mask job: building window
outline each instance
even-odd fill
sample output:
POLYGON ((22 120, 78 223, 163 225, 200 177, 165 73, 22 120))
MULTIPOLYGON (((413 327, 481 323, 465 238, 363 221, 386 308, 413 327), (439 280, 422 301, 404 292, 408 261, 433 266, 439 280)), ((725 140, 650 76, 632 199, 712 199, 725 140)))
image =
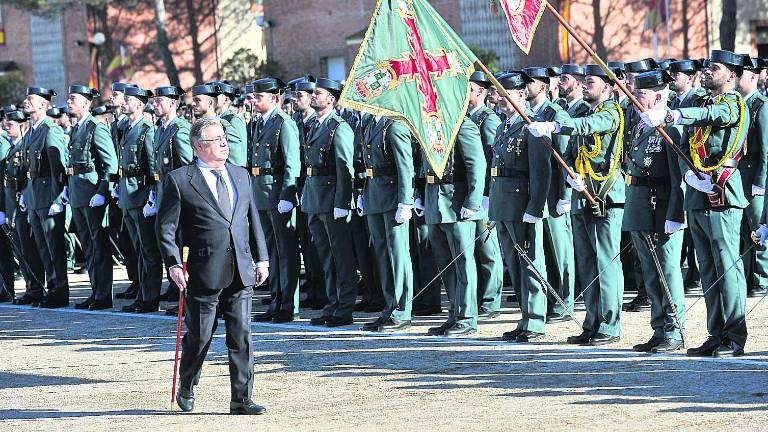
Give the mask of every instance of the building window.
POLYGON ((757 51, 757 57, 768 57, 768 25, 764 25, 762 26, 755 26, 755 40, 757 51))
POLYGON ((325 71, 328 78, 336 80, 341 81, 345 80, 347 71, 345 57, 341 56, 335 56, 331 57, 327 57, 323 60, 326 66, 325 71))

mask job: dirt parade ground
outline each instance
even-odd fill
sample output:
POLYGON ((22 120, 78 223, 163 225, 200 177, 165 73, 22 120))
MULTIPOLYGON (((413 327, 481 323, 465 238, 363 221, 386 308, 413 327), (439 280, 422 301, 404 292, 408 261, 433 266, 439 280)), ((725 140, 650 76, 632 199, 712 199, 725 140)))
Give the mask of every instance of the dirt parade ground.
MULTIPOLYGON (((407 333, 384 335, 357 331, 368 316, 358 315, 355 326, 337 329, 310 327, 307 321, 319 312, 304 309, 300 320, 285 325, 253 323, 255 370, 254 401, 267 407, 265 416, 245 417, 228 415, 229 381, 223 326, 219 327, 196 391, 196 410, 186 415, 170 404, 176 320, 161 313, 146 315, 66 309, 51 310, 0 305, 0 431, 267 430, 314 431, 365 430, 464 431, 557 430, 765 430, 768 390, 768 301, 764 301, 748 317, 749 337, 746 356, 734 359, 693 359, 680 354, 661 356, 633 353, 631 346, 649 339, 649 312, 623 314, 621 343, 607 347, 589 348, 563 344, 566 337, 580 332, 575 323, 567 322, 547 326, 547 337, 542 343, 514 344, 499 341, 502 332, 513 329, 520 316, 508 302, 502 317, 480 323, 479 332, 471 338, 457 339, 424 336, 426 328, 442 321, 444 316, 418 318, 407 333)), ((705 339, 705 303, 699 300, 688 313, 687 336, 694 346, 705 339)), ((87 276, 70 274, 75 302, 87 296, 87 276)), ((116 269, 116 293, 127 287, 124 271, 116 269)), ((748 311, 759 299, 749 299, 748 311)), ((698 297, 688 297, 689 307, 698 297)))

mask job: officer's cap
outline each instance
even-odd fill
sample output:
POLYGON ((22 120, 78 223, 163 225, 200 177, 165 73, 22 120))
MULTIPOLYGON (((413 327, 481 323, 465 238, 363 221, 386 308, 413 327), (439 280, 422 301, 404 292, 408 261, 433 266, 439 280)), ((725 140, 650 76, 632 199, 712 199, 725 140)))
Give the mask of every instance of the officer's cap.
POLYGON ((497 79, 504 89, 509 90, 520 90, 525 88, 527 82, 532 82, 532 79, 524 73, 516 72, 511 72, 501 76, 497 79))
POLYGON ((561 67, 553 66, 552 66, 548 68, 550 72, 552 77, 559 77, 561 74, 562 76, 562 71, 561 67))
POLYGON ((491 87, 491 82, 483 71, 474 71, 471 75, 469 79, 470 82, 473 82, 485 88, 491 87))
POLYGON ((766 68, 766 64, 763 59, 759 58, 753 58, 746 54, 741 54, 743 64, 743 68, 757 73, 762 70, 766 68))
POLYGON ((625 63, 620 61, 608 61, 607 64, 608 68, 612 70, 618 69, 625 72, 626 68, 625 63))
POLYGON ((574 64, 564 64, 561 68, 561 75, 568 75, 579 76, 583 77, 586 75, 584 67, 580 65, 574 64))
POLYGON ((157 87, 154 91, 155 98, 162 96, 167 97, 173 99, 177 99, 184 95, 186 91, 182 88, 177 86, 165 86, 161 87, 157 87))
POLYGON ((670 63, 669 68, 669 73, 676 73, 680 72, 688 74, 692 74, 696 72, 700 67, 695 60, 691 60, 685 59, 686 60, 681 60, 670 63))
POLYGON ((720 63, 735 69, 740 70, 744 67, 744 58, 741 56, 730 51, 722 50, 712 50, 710 55, 709 62, 712 63, 720 63))
POLYGON ((155 112, 153 104, 149 103, 146 103, 144 108, 143 112, 146 113, 153 115, 155 114, 155 112))
POLYGON ((305 82, 315 83, 316 79, 313 75, 304 75, 289 81, 286 86, 289 90, 293 91, 297 91, 297 90, 296 86, 300 83, 305 82))
POLYGON ((40 96, 49 101, 50 101, 52 97, 56 96, 57 94, 53 89, 49 89, 41 87, 28 87, 26 93, 28 95, 36 95, 40 96))
POLYGON ((309 93, 315 92, 314 91, 316 87, 316 83, 311 81, 303 81, 295 84, 295 91, 303 91, 309 93))
POLYGON ((146 102, 150 98, 154 95, 152 91, 138 87, 132 86, 134 87, 126 87, 124 92, 126 96, 133 96, 138 98, 146 102))
POLYGON ((654 70, 638 74, 635 78, 635 89, 650 89, 663 86, 673 81, 673 79, 667 71, 661 70, 654 70))
POLYGON ((341 94, 343 87, 342 83, 338 81, 332 79, 326 78, 318 78, 316 83, 316 87, 325 89, 335 96, 337 97, 341 94))
POLYGON ((56 119, 60 118, 65 114, 60 108, 56 107, 52 107, 47 109, 46 114, 49 117, 56 119))
POLYGON ((245 99, 245 95, 239 95, 238 97, 234 98, 231 105, 237 108, 242 107, 244 104, 245 99))
POLYGON ((655 60, 651 58, 646 58, 646 59, 630 62, 625 64, 625 68, 626 72, 637 73, 641 73, 653 70, 659 68, 659 66, 655 60))
POLYGON ((113 82, 111 85, 111 90, 114 92, 124 92, 126 88, 132 86, 132 84, 120 82, 113 82))
POLYGON ((541 67, 528 67, 522 69, 522 73, 532 80, 538 80, 549 84, 549 79, 554 76, 552 72, 549 68, 541 67))
POLYGON ((79 94, 85 97, 90 100, 96 97, 100 96, 100 92, 96 89, 83 85, 71 85, 69 88, 69 94, 79 94))
POLYGON ((658 67, 663 70, 669 70, 670 64, 676 61, 676 59, 672 58, 668 58, 666 59, 661 60, 663 61, 658 62, 658 67))
POLYGON ((27 121, 28 117, 24 111, 19 109, 13 110, 7 110, 8 106, 3 109, 5 119, 21 123, 27 121))
POLYGON ((193 96, 203 95, 207 95, 215 98, 218 94, 217 86, 214 84, 204 84, 200 85, 196 85, 191 88, 193 96))
POLYGON ((596 76, 601 78, 610 83, 612 83, 612 81, 608 75, 599 65, 593 64, 589 64, 585 66, 585 76, 596 76))
POLYGON ((223 94, 231 98, 237 97, 240 93, 239 88, 231 84, 226 81, 220 80, 217 80, 206 83, 206 84, 215 86, 217 94, 223 94))
POLYGON ((282 89, 286 86, 284 82, 278 78, 272 77, 264 77, 256 80, 252 82, 252 93, 269 93, 276 94, 280 93, 282 89))
POLYGON ((110 114, 115 112, 115 108, 112 106, 105 105, 101 105, 90 110, 91 114, 94 115, 101 115, 110 114))

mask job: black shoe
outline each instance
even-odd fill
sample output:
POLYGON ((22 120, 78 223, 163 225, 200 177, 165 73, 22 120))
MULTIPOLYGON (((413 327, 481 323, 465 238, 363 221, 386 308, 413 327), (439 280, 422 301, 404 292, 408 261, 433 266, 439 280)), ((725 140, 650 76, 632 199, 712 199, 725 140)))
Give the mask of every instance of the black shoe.
POLYGON ((284 323, 293 322, 295 318, 299 317, 295 317, 293 313, 286 311, 280 311, 275 314, 272 319, 272 322, 278 324, 280 323, 284 323))
POLYGON ((262 298, 260 301, 261 305, 269 305, 272 303, 273 299, 271 298, 262 298))
POLYGON ((121 308, 122 312, 133 313, 137 311, 137 310, 140 306, 140 302, 137 300, 130 304, 121 308))
POLYGON ((369 307, 370 303, 369 301, 365 300, 364 300, 355 304, 354 309, 354 311, 359 312, 365 311, 365 309, 369 307))
POLYGON ((1 295, 0 296, 0 303, 6 303, 10 302, 12 303, 14 299, 13 295, 3 294, 1 295))
POLYGON ((137 313, 143 314, 144 313, 153 313, 159 311, 159 302, 157 303, 149 303, 141 302, 143 303, 139 304, 135 311, 137 313))
POLYGON ((687 295, 698 295, 702 294, 702 286, 701 282, 697 280, 697 281, 686 282, 684 285, 684 294, 687 295))
POLYGON ((515 342, 525 343, 530 342, 544 338, 544 333, 535 332, 529 331, 524 331, 517 335, 515 342))
POLYGON ((588 343, 594 334, 594 333, 583 331, 580 335, 574 336, 569 336, 566 341, 569 344, 576 344, 578 345, 588 343))
POLYGON ((74 307, 76 309, 87 309, 94 303, 94 299, 92 297, 88 297, 87 299, 81 302, 75 304, 74 307))
POLYGON ((466 324, 456 323, 451 327, 445 330, 444 335, 449 337, 464 336, 473 334, 477 332, 476 328, 474 328, 466 324))
POLYGON ((328 327, 339 327, 353 324, 353 322, 354 322, 352 317, 345 318, 333 317, 332 317, 327 320, 326 319, 325 325, 328 327))
POLYGON ((441 325, 437 327, 428 328, 427 335, 432 336, 440 336, 445 335, 445 331, 449 328, 453 326, 453 323, 446 322, 441 325))
POLYGON ((90 304, 88 308, 90 310, 95 311, 100 310, 111 309, 113 308, 113 304, 111 300, 107 300, 105 301, 95 301, 90 304))
POLYGON ((257 322, 271 322, 272 320, 276 315, 276 313, 272 311, 268 311, 263 313, 257 314, 252 318, 252 321, 257 322))
POLYGON ((84 266, 73 271, 74 274, 86 274, 87 272, 87 268, 84 266))
POLYGON ((311 309, 314 310, 322 310, 328 303, 328 301, 326 300, 317 300, 311 305, 311 309))
POLYGON ((713 353, 720 345, 719 339, 712 336, 709 336, 705 342, 701 346, 693 348, 689 348, 686 352, 688 356, 697 357, 711 357, 713 353))
POLYGON ((594 346, 598 346, 610 344, 615 343, 620 341, 620 336, 613 336, 600 333, 596 333, 589 341, 589 345, 594 346))
POLYGON ((762 286, 756 286, 754 289, 749 292, 748 291, 748 296, 753 298, 758 297, 762 297, 768 294, 768 287, 762 286))
POLYGON ((159 298, 160 301, 175 302, 179 300, 179 290, 175 286, 169 285, 165 293, 161 294, 159 298))
POLYGON ((493 319, 497 318, 501 316, 501 312, 499 311, 491 311, 483 310, 479 312, 478 317, 487 320, 493 319))
POLYGON ((321 316, 321 317, 312 318, 310 321, 310 325, 315 326, 324 326, 330 318, 321 316))
POLYGON ((633 351, 640 352, 652 352, 653 348, 663 343, 664 343, 665 339, 654 335, 647 342, 640 344, 635 345, 632 347, 633 351))
POLYGON ((174 306, 167 308, 165 311, 165 315, 172 316, 178 316, 179 308, 178 306, 174 306))
POLYGON ((631 301, 622 305, 622 310, 628 312, 637 312, 649 310, 651 306, 647 296, 639 295, 631 301))
POLYGON ((35 307, 37 307, 41 301, 41 300, 26 294, 22 296, 22 297, 14 299, 13 304, 16 305, 29 305, 35 307))
POLYGON ((412 315, 417 316, 426 316, 437 315, 442 313, 442 309, 440 305, 436 306, 424 306, 414 307, 412 311, 412 315))
POLYGON ((176 399, 177 404, 183 412, 191 412, 194 408, 194 402, 195 402, 193 390, 189 389, 179 388, 177 392, 176 399))
POLYGON ((391 318, 384 322, 380 325, 378 330, 381 332, 395 332, 407 329, 411 327, 411 320, 398 320, 391 318))
POLYGON ((139 287, 138 283, 133 283, 123 292, 115 294, 115 299, 135 299, 138 294, 139 287))
POLYGON ((729 357, 738 357, 744 355, 744 348, 733 342, 725 343, 720 345, 712 352, 712 356, 716 358, 729 357))
POLYGON ((525 331, 519 328, 514 329, 514 330, 506 332, 503 333, 501 339, 504 341, 515 341, 518 335, 525 331))
POLYGON ((564 322, 572 320, 571 319, 571 317, 567 315, 559 314, 551 314, 546 317, 546 323, 548 324, 564 322))
POLYGON ((373 321, 367 322, 363 324, 360 328, 361 331, 369 331, 374 332, 379 331, 379 326, 385 321, 380 317, 373 321))
POLYGON ((43 301, 39 303, 39 307, 44 308, 51 309, 67 307, 69 306, 69 302, 67 298, 63 298, 47 297, 43 301))
POLYGON ((651 353, 667 353, 675 351, 683 348, 683 341, 678 339, 675 340, 671 339, 664 339, 662 342, 651 349, 651 353))
POLYGON ((371 313, 380 312, 384 309, 385 305, 382 303, 378 303, 372 302, 367 305, 367 307, 363 309, 364 312, 371 313))
POLYGON ((230 402, 230 414, 237 415, 260 415, 266 413, 266 408, 256 404, 250 399, 248 399, 241 401, 234 401, 230 402))
POLYGON ((307 298, 303 300, 300 300, 299 307, 302 308, 311 308, 313 304, 314 306, 315 301, 313 299, 307 298))

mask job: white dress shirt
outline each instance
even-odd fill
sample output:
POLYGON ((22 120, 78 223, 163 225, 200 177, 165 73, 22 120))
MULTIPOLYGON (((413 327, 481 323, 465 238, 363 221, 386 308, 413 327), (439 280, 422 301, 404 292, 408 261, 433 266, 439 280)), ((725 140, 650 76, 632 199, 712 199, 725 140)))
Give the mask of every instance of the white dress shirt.
POLYGON ((207 185, 212 193, 213 197, 218 201, 217 182, 217 176, 212 171, 217 170, 224 179, 227 184, 231 207, 234 213, 235 205, 237 201, 237 192, 226 168, 226 166, 219 170, 213 168, 198 159, 195 161, 196 165, 203 175, 207 185))

